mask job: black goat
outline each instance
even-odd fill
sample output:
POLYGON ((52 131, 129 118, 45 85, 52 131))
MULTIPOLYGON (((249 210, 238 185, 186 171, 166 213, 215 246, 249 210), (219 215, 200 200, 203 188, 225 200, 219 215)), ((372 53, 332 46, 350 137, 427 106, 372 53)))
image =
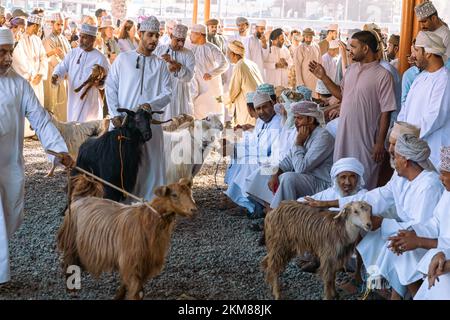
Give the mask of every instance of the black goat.
MULTIPOLYGON (((143 144, 152 138, 151 124, 159 124, 161 123, 152 119, 152 114, 161 112, 154 112, 143 109, 140 109, 136 112, 126 109, 118 109, 119 112, 123 112, 127 114, 121 127, 112 130, 97 138, 88 139, 80 148, 77 160, 77 166, 86 170, 128 192, 132 192, 136 182, 139 165, 141 160, 143 144)), ((104 186, 104 198, 120 202, 126 198, 124 194, 108 186, 104 186)))

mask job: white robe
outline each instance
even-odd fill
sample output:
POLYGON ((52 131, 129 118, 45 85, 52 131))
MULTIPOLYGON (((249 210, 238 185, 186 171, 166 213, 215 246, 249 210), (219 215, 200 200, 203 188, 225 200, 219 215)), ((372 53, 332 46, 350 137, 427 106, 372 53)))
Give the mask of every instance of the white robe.
MULTIPOLYGON (((117 111, 118 108, 124 108, 134 110, 142 104, 147 103, 151 105, 153 111, 163 111, 170 101, 172 87, 171 82, 171 76, 164 61, 154 55, 144 57, 133 50, 119 55, 114 62, 112 66, 106 82, 106 91, 109 113, 112 117, 120 115, 117 111), (139 69, 136 67, 139 56, 139 69)), ((165 175, 166 171, 166 163, 164 154, 163 133, 161 125, 152 125, 152 138, 144 146, 142 160, 138 172, 138 176, 134 192, 135 195, 142 197, 149 201, 154 197, 153 190, 159 186, 165 185, 166 179, 165 175)), ((153 119, 161 119, 156 114, 153 119)))
MULTIPOLYGON (((48 59, 41 39, 35 35, 23 34, 14 50, 13 57, 13 67, 17 73, 30 82, 35 76, 39 75, 43 76, 41 82, 37 85, 31 85, 41 104, 44 105, 44 82, 47 78, 48 68, 48 59)), ((29 137, 34 135, 34 132, 30 129, 30 125, 27 118, 25 120, 25 137, 29 137)))
POLYGON ((445 47, 447 48, 446 54, 447 58, 450 58, 450 31, 448 27, 444 25, 433 32, 437 34, 442 38, 445 47))
POLYGON ((327 76, 332 80, 335 84, 340 85, 340 82, 337 76, 338 66, 339 61, 341 57, 339 55, 335 57, 333 57, 328 53, 327 53, 322 56, 323 67, 325 68, 327 76))
POLYGON ((289 51, 285 46, 281 48, 273 46, 271 48, 265 51, 264 63, 265 73, 265 78, 266 82, 275 86, 276 88, 277 86, 288 87, 289 85, 289 69, 293 64, 293 60, 289 51), (284 58, 288 65, 286 68, 276 68, 275 64, 279 62, 281 58, 284 58))
POLYGON ((229 64, 226 58, 219 48, 215 45, 210 43, 206 43, 203 45, 198 45, 190 44, 188 48, 194 53, 196 63, 195 72, 195 76, 192 85, 192 97, 194 100, 194 117, 197 119, 203 119, 211 113, 221 114, 224 115, 224 107, 223 103, 219 103, 215 98, 222 97, 224 93, 221 75, 229 68, 229 64), (203 78, 206 73, 210 74, 212 79, 206 82, 203 78))
POLYGON ((252 35, 248 37, 247 47, 245 53, 246 58, 249 60, 255 62, 258 67, 262 76, 263 80, 263 82, 265 81, 265 77, 264 56, 267 54, 268 48, 266 49, 263 48, 261 42, 255 35, 252 35))
MULTIPOLYGON (((450 300, 450 272, 439 277, 439 282, 437 281, 435 282, 435 286, 428 290, 429 287, 428 276, 424 281, 417 293, 414 297, 414 300, 450 300)), ((447 261, 450 260, 450 248, 448 247, 445 249, 435 249, 429 250, 425 256, 422 260, 419 266, 419 271, 424 275, 428 274, 429 263, 436 254, 440 252, 444 253, 447 261)))
POLYGON ((279 134, 281 131, 281 116, 275 115, 270 122, 266 124, 260 119, 257 120, 255 128, 252 132, 245 132, 242 141, 235 146, 236 155, 228 169, 225 176, 225 183, 229 186, 225 194, 234 202, 240 206, 246 208, 251 214, 255 208, 253 203, 248 200, 246 191, 248 188, 248 183, 247 178, 262 166, 276 166, 279 162, 279 147, 277 144, 279 134))
POLYGON ((0 75, 0 127, 0 144, 2 152, 0 154, 0 283, 10 281, 8 244, 9 240, 22 223, 24 206, 24 183, 25 185, 23 150, 24 126, 24 119, 27 117, 37 134, 45 149, 50 149, 57 152, 68 152, 67 148, 61 136, 50 120, 50 116, 45 111, 36 96, 30 84, 13 70, 9 70, 6 75, 0 75))
POLYGON ((398 121, 403 121, 414 125, 421 128, 420 137, 429 143, 431 151, 430 159, 437 169, 439 168, 440 152, 441 146, 450 146, 450 71, 443 67, 434 73, 423 71, 416 79, 412 85, 404 105, 398 117, 398 121))
POLYGON ((160 57, 169 51, 170 57, 182 65, 181 70, 171 74, 172 92, 172 96, 170 104, 166 106, 164 116, 161 118, 165 121, 182 114, 186 114, 193 115, 193 103, 190 90, 194 78, 195 62, 195 58, 191 50, 184 48, 180 51, 174 51, 170 50, 169 45, 159 45, 154 53, 156 56, 160 57))
POLYGON ((103 102, 97 88, 91 88, 85 98, 81 100, 81 96, 84 92, 86 87, 76 94, 74 90, 83 84, 90 76, 94 65, 98 64, 108 71, 110 66, 106 57, 97 49, 87 52, 80 48, 75 48, 68 53, 63 60, 55 69, 53 74, 58 76, 61 81, 67 74, 68 78, 68 92, 67 121, 85 122, 102 119, 103 117, 103 102))
POLYGON ((436 172, 424 171, 412 181, 399 177, 396 172, 386 186, 375 189, 363 195, 347 197, 339 200, 339 204, 341 209, 347 204, 353 201, 365 201, 372 205, 373 214, 381 216, 393 206, 395 206, 399 222, 393 219, 385 218, 380 229, 367 233, 357 247, 357 249, 360 253, 367 270, 375 270, 375 273, 384 277, 399 294, 404 295, 406 290, 400 282, 399 277, 395 271, 393 259, 397 256, 388 254, 392 253, 388 247, 389 243, 388 238, 397 234, 398 230, 407 229, 413 225, 427 221, 432 217, 433 211, 429 208, 434 208, 440 200, 443 191, 443 187, 436 172))

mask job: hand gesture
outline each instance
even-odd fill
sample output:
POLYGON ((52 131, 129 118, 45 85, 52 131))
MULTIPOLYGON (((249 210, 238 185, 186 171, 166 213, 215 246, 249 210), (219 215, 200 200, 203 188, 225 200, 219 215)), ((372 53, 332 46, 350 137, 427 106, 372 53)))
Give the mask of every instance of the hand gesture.
POLYGON ((160 57, 167 63, 171 61, 171 56, 169 54, 165 54, 160 57))
POLYGON ((338 118, 340 115, 340 108, 336 108, 336 109, 331 110, 328 115, 330 120, 332 120, 338 118))
POLYGON ((405 252, 414 250, 418 248, 419 246, 419 240, 415 232, 413 231, 412 231, 400 230, 397 236, 389 237, 391 238, 387 239, 391 241, 389 247, 392 251, 398 255, 400 255, 404 253, 405 252))
POLYGON ((446 261, 445 253, 441 252, 435 255, 432 260, 429 266, 428 275, 429 289, 431 289, 434 285, 435 287, 436 279, 439 283, 439 279, 438 277, 444 274, 444 268, 446 261))
POLYGON ((306 201, 305 204, 307 204, 309 206, 317 208, 329 208, 328 202, 326 201, 315 200, 314 198, 310 197, 304 197, 305 201, 306 201))
POLYGON ((279 185, 279 180, 278 175, 273 175, 268 184, 268 187, 270 191, 274 194, 275 194, 278 189, 279 185))
POLYGON ((375 162, 379 163, 383 162, 386 151, 383 144, 375 144, 373 148, 372 154, 372 158, 375 162))
POLYGON ((299 146, 304 146, 304 144, 311 134, 311 128, 308 126, 303 126, 299 128, 299 129, 296 140, 296 145, 299 146))
POLYGON ((309 71, 315 75, 319 80, 323 80, 326 76, 326 72, 323 66, 315 61, 311 61, 309 65, 309 71))

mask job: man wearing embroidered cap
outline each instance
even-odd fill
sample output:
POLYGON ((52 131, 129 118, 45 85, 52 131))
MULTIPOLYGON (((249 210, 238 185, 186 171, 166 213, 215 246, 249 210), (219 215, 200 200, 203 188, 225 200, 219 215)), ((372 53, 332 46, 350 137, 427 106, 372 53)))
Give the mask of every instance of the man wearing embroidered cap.
POLYGON ((78 48, 72 49, 56 67, 53 73, 52 80, 52 85, 57 85, 67 77, 68 81, 67 121, 87 122, 88 121, 103 119, 103 101, 98 91, 102 87, 102 83, 97 83, 95 87, 88 91, 87 95, 82 100, 80 96, 84 93, 84 89, 77 93, 74 90, 82 85, 90 76, 94 65, 97 64, 104 68, 108 73, 109 67, 109 63, 106 57, 98 50, 94 48, 97 34, 97 27, 87 24, 83 24, 80 33, 80 44, 78 48))
POLYGON ((441 152, 440 156, 441 160, 440 166, 441 174, 440 178, 445 188, 445 190, 439 203, 434 211, 433 218, 424 224, 413 226, 414 232, 414 237, 407 237, 408 232, 404 232, 400 240, 396 243, 397 247, 401 246, 405 246, 407 251, 411 249, 415 252, 422 249, 430 249, 420 261, 416 269, 420 276, 427 276, 416 295, 414 296, 414 300, 450 300, 450 216, 449 212, 450 200, 450 147, 446 146, 441 148, 441 152), (413 238, 413 241, 403 241, 408 239, 413 238))
POLYGON ((308 67, 310 62, 315 61, 321 63, 322 61, 322 57, 319 46, 313 42, 314 32, 312 29, 308 28, 303 31, 304 42, 294 51, 293 63, 295 67, 296 79, 296 86, 305 86, 315 93, 313 95, 316 99, 318 96, 315 92, 317 78, 310 72, 308 67))
MULTIPOLYGON (((158 44, 160 24, 156 17, 152 16, 142 22, 139 30, 140 40, 138 49, 121 53, 112 65, 111 70, 106 81, 106 94, 110 117, 125 116, 118 112, 117 108, 125 108, 135 111, 142 107, 156 111, 163 111, 170 104, 172 92, 172 78, 165 61, 156 56, 154 52, 158 44)), ((151 124, 152 138, 144 144, 142 160, 139 166, 137 182, 133 193, 149 201, 154 197, 153 191, 155 187, 166 184, 166 161, 164 153, 163 135, 162 126, 151 124)), ((155 114, 153 118, 157 120, 162 119, 155 114)))
POLYGON ((224 36, 217 33, 218 31, 219 20, 215 19, 211 19, 206 22, 207 29, 208 27, 207 41, 214 44, 225 54, 227 49, 226 46, 226 40, 224 36))
POLYGON ((423 70, 420 75, 416 78, 408 94, 405 104, 398 117, 398 120, 410 123, 421 128, 421 137, 428 142, 431 149, 431 160, 436 167, 438 166, 440 149, 442 145, 450 145, 450 109, 447 104, 450 98, 450 73, 444 65, 445 47, 440 37, 436 33, 427 31, 422 31, 418 34, 413 50, 418 68, 423 70))
POLYGON ((171 74, 172 90, 172 98, 169 105, 166 106, 162 120, 168 120, 181 114, 186 114, 193 115, 193 102, 190 90, 194 78, 195 62, 195 57, 191 50, 184 47, 188 31, 188 27, 179 23, 172 31, 172 34, 170 35, 171 43, 167 45, 158 45, 154 54, 166 61, 168 70, 171 74))
POLYGON ((52 31, 50 35, 43 40, 43 44, 46 51, 49 63, 48 68, 47 80, 44 83, 44 97, 45 95, 44 107, 53 113, 56 118, 60 121, 67 121, 67 84, 64 79, 57 87, 52 85, 51 80, 53 72, 57 65, 61 62, 71 49, 71 47, 67 39, 62 35, 63 19, 60 13, 56 13, 51 16, 52 31))
POLYGON ((338 36, 338 30, 339 26, 336 24, 330 24, 327 28, 327 34, 326 38, 318 43, 320 50, 321 56, 322 56, 328 52, 331 42, 337 40, 338 36))
POLYGON ((275 113, 273 103, 270 96, 266 93, 256 92, 252 99, 258 118, 254 130, 244 132, 242 140, 232 146, 230 151, 233 156, 231 160, 231 164, 226 173, 225 182, 228 186, 228 190, 224 193, 236 204, 245 210, 250 217, 255 217, 255 212, 258 217, 262 217, 262 211, 260 206, 252 200, 248 198, 246 191, 248 186, 248 178, 257 171, 264 165, 277 164, 279 160, 279 147, 277 143, 278 137, 281 131, 281 117, 275 113))
MULTIPOLYGON (((27 22, 27 26, 25 32, 15 48, 13 56, 13 67, 17 73, 29 81, 41 104, 44 105, 44 90, 43 81, 47 79, 48 69, 48 59, 41 39, 36 35, 41 27, 42 21, 42 17, 38 15, 29 15, 27 22)), ((27 137, 35 134, 31 131, 30 132, 28 123, 25 124, 25 136, 27 137)))
POLYGON ((224 114, 224 105, 216 99, 224 95, 221 75, 228 70, 229 64, 225 56, 219 48, 206 40, 207 29, 206 25, 198 24, 192 27, 190 38, 191 42, 188 47, 194 54, 196 63, 195 70, 195 76, 192 88, 192 97, 194 101, 194 117, 197 119, 204 119, 209 113, 224 114))
POLYGON ((229 93, 225 103, 228 108, 229 113, 232 117, 234 126, 250 125, 255 126, 256 120, 248 113, 246 103, 246 94, 249 92, 254 92, 263 81, 262 76, 257 65, 253 62, 244 58, 245 56, 245 49, 242 43, 236 40, 234 40, 228 44, 228 58, 232 65, 234 65, 233 72, 230 82, 229 93))
POLYGON ((446 49, 446 55, 448 59, 450 56, 450 31, 439 16, 437 11, 435 7, 431 1, 425 1, 417 6, 416 5, 415 11, 417 18, 419 21, 422 31, 429 31, 435 33, 442 38, 444 45, 446 49))
POLYGON ((12 68, 12 58, 14 42, 13 34, 9 29, 0 27, 0 143, 1 147, 0 158, 0 284, 10 281, 10 274, 8 244, 15 231, 19 228, 23 219, 24 201, 24 169, 23 148, 25 117, 27 118, 35 130, 44 148, 65 154, 62 163, 69 166, 74 162, 67 153, 67 148, 60 134, 52 123, 49 115, 42 107, 29 83, 12 68))

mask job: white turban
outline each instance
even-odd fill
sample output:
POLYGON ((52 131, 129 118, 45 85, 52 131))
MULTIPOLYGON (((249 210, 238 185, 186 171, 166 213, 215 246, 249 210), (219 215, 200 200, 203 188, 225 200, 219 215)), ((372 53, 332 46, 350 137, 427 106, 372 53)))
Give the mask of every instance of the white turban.
POLYGON ((341 173, 346 172, 353 172, 359 176, 356 192, 360 190, 365 186, 365 182, 363 178, 364 174, 364 167, 358 159, 354 158, 343 158, 339 160, 332 166, 330 175, 331 175, 333 186, 335 190, 340 192, 339 187, 337 184, 337 178, 341 173))
POLYGON ((51 16, 51 21, 62 21, 64 20, 62 14, 58 12, 57 13, 53 13, 51 16))
POLYGON ((425 52, 435 54, 441 56, 443 56, 444 60, 447 60, 446 53, 446 48, 443 42, 443 40, 439 35, 434 32, 424 31, 420 31, 416 39, 415 47, 419 47, 424 48, 425 52))
POLYGON ((245 23, 249 24, 249 22, 247 18, 243 17, 240 17, 236 18, 236 25, 241 25, 239 24, 245 23))
POLYGON ((339 24, 331 24, 327 27, 327 31, 338 31, 339 26, 337 25, 339 24))
POLYGON ((397 121, 399 122, 395 122, 390 134, 390 138, 397 140, 401 135, 406 134, 411 134, 416 136, 417 137, 421 136, 420 135, 420 129, 417 127, 408 123, 397 121))
POLYGON ((166 23, 166 27, 170 28, 174 28, 177 24, 178 23, 174 20, 168 20, 166 23))
POLYGON ((429 159, 431 152, 430 148, 427 142, 413 135, 409 134, 402 134, 397 140, 395 148, 395 152, 409 160, 413 161, 419 165, 424 169, 430 171, 437 171, 433 165, 429 159))
POLYGON ((139 32, 148 32, 159 33, 160 29, 160 23, 156 17, 152 16, 150 16, 140 24, 139 32))
POLYGON ((266 27, 267 23, 267 21, 265 20, 259 20, 256 24, 257 27, 266 27))
POLYGON ((329 45, 329 49, 338 49, 339 47, 339 40, 335 39, 337 40, 334 40, 330 41, 329 45))
POLYGON ((266 94, 268 93, 263 93, 257 92, 256 93, 253 98, 253 104, 255 108, 256 108, 268 102, 272 102, 270 95, 266 94))
POLYGON ((202 24, 196 24, 192 26, 191 31, 193 32, 200 33, 206 35, 207 33, 207 29, 206 25, 202 24))
POLYGON ((14 45, 14 37, 12 32, 9 28, 1 27, 0 30, 0 45, 14 45))
POLYGON ((248 92, 246 95, 246 100, 247 104, 253 104, 253 99, 256 93, 257 92, 248 92))

